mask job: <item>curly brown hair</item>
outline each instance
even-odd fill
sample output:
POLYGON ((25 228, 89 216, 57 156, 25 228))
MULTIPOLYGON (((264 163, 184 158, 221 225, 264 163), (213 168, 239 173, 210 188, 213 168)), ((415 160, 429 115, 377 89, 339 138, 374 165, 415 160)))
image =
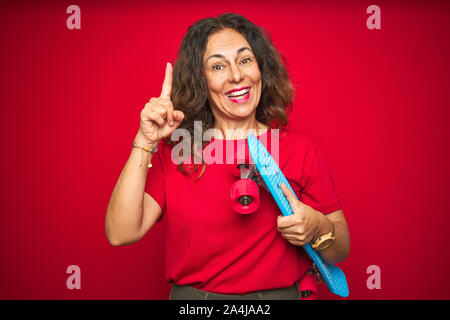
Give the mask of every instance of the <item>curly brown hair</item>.
MULTIPOLYGON (((274 47, 270 34, 263 27, 255 25, 243 16, 233 13, 221 14, 216 18, 211 17, 199 20, 189 27, 187 32, 183 39, 174 64, 171 100, 175 110, 180 110, 184 113, 185 117, 179 127, 189 131, 191 138, 192 155, 199 153, 210 141, 202 141, 202 146, 194 146, 194 121, 201 121, 203 131, 214 127, 215 119, 208 101, 208 88, 204 73, 203 58, 209 36, 226 28, 232 28, 244 36, 253 51, 261 73, 262 82, 261 97, 256 110, 256 120, 272 128, 282 129, 288 126, 288 113, 293 109, 294 89, 289 77, 286 58, 274 47)), ((163 141, 172 145, 177 144, 168 137, 163 141)), ((184 173, 188 172, 181 163, 178 168, 184 173)), ((200 165, 196 165, 191 173, 199 171, 200 165)), ((206 166, 203 162, 200 178, 206 166)))

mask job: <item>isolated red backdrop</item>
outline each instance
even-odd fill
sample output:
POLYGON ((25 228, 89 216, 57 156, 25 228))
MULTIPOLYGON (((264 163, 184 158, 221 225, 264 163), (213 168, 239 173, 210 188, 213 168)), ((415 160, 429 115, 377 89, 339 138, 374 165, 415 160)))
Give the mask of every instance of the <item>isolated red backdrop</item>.
MULTIPOLYGON (((351 299, 449 299, 450 263, 447 235, 450 223, 446 202, 449 189, 449 63, 450 49, 449 4, 445 2, 377 2, 272 1, 210 1, 195 2, 173 1, 169 3, 77 1, 0 3, 0 98, 2 155, 0 165, 2 179, 0 217, 0 299, 167 299, 170 287, 164 280, 163 226, 159 224, 139 242, 131 246, 110 247, 105 236, 104 219, 110 195, 131 150, 131 143, 139 127, 139 113, 150 97, 159 95, 166 61, 173 62, 186 29, 198 19, 229 12, 242 14, 271 33, 275 44, 287 57, 297 90, 291 123, 324 141, 337 190, 349 225, 352 240, 350 257, 340 265, 348 277, 351 299), (366 7, 375 3, 381 8, 381 30, 368 30, 366 7), (76 3, 81 9, 81 30, 68 30, 66 7, 76 3), (81 267, 81 290, 68 290, 66 269, 70 264, 81 267), (366 284, 370 264, 381 267, 381 290, 369 290, 366 284)), ((334 299, 325 289, 321 298, 334 299)))

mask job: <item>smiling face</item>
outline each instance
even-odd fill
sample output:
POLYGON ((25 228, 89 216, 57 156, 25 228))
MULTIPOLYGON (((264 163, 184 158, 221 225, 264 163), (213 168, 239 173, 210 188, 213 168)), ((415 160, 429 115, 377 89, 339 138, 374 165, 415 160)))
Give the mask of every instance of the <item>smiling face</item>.
POLYGON ((259 102, 261 95, 261 74, 255 57, 249 44, 242 34, 233 29, 226 28, 210 36, 208 41, 203 59, 205 72, 205 76, 209 91, 208 98, 212 111, 217 121, 221 120, 226 121, 236 121, 247 120, 255 117, 256 108, 259 102))

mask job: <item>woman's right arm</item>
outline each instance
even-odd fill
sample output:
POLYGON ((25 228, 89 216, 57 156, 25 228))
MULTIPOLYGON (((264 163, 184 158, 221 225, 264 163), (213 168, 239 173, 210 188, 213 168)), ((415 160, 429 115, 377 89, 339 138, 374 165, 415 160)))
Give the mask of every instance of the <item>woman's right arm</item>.
MULTIPOLYGON (((162 214, 162 210, 153 198, 144 192, 148 170, 147 162, 151 161, 151 153, 138 148, 132 148, 131 154, 123 169, 113 190, 108 206, 106 216, 105 227, 106 235, 111 245, 116 246, 130 244, 138 241, 147 233, 162 214)), ((135 141, 138 146, 149 145, 140 141, 144 140, 137 134, 135 141)))
MULTIPOLYGON (((147 164, 151 161, 152 154, 139 148, 132 148, 131 154, 124 167, 113 190, 107 209, 105 221, 105 229, 107 238, 111 245, 116 246, 130 244, 138 241, 147 233, 161 216, 162 210, 154 199, 144 191, 148 179, 152 179, 151 175, 147 178, 148 168, 147 164)), ((145 106, 140 115, 140 128, 135 139, 136 145, 150 149, 156 146, 161 139, 171 135, 182 122, 184 115, 181 111, 174 111, 170 98, 172 83, 172 67, 169 62, 166 67, 166 73, 160 98, 152 98, 145 106)))

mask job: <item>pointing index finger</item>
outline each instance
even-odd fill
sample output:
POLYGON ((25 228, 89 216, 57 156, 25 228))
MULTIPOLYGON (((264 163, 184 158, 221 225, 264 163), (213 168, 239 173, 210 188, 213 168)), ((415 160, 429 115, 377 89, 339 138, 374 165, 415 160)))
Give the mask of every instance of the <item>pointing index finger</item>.
POLYGON ((170 99, 171 92, 172 86, 172 74, 173 72, 172 65, 168 62, 166 66, 165 75, 165 76, 160 97, 160 98, 169 99, 170 99))

